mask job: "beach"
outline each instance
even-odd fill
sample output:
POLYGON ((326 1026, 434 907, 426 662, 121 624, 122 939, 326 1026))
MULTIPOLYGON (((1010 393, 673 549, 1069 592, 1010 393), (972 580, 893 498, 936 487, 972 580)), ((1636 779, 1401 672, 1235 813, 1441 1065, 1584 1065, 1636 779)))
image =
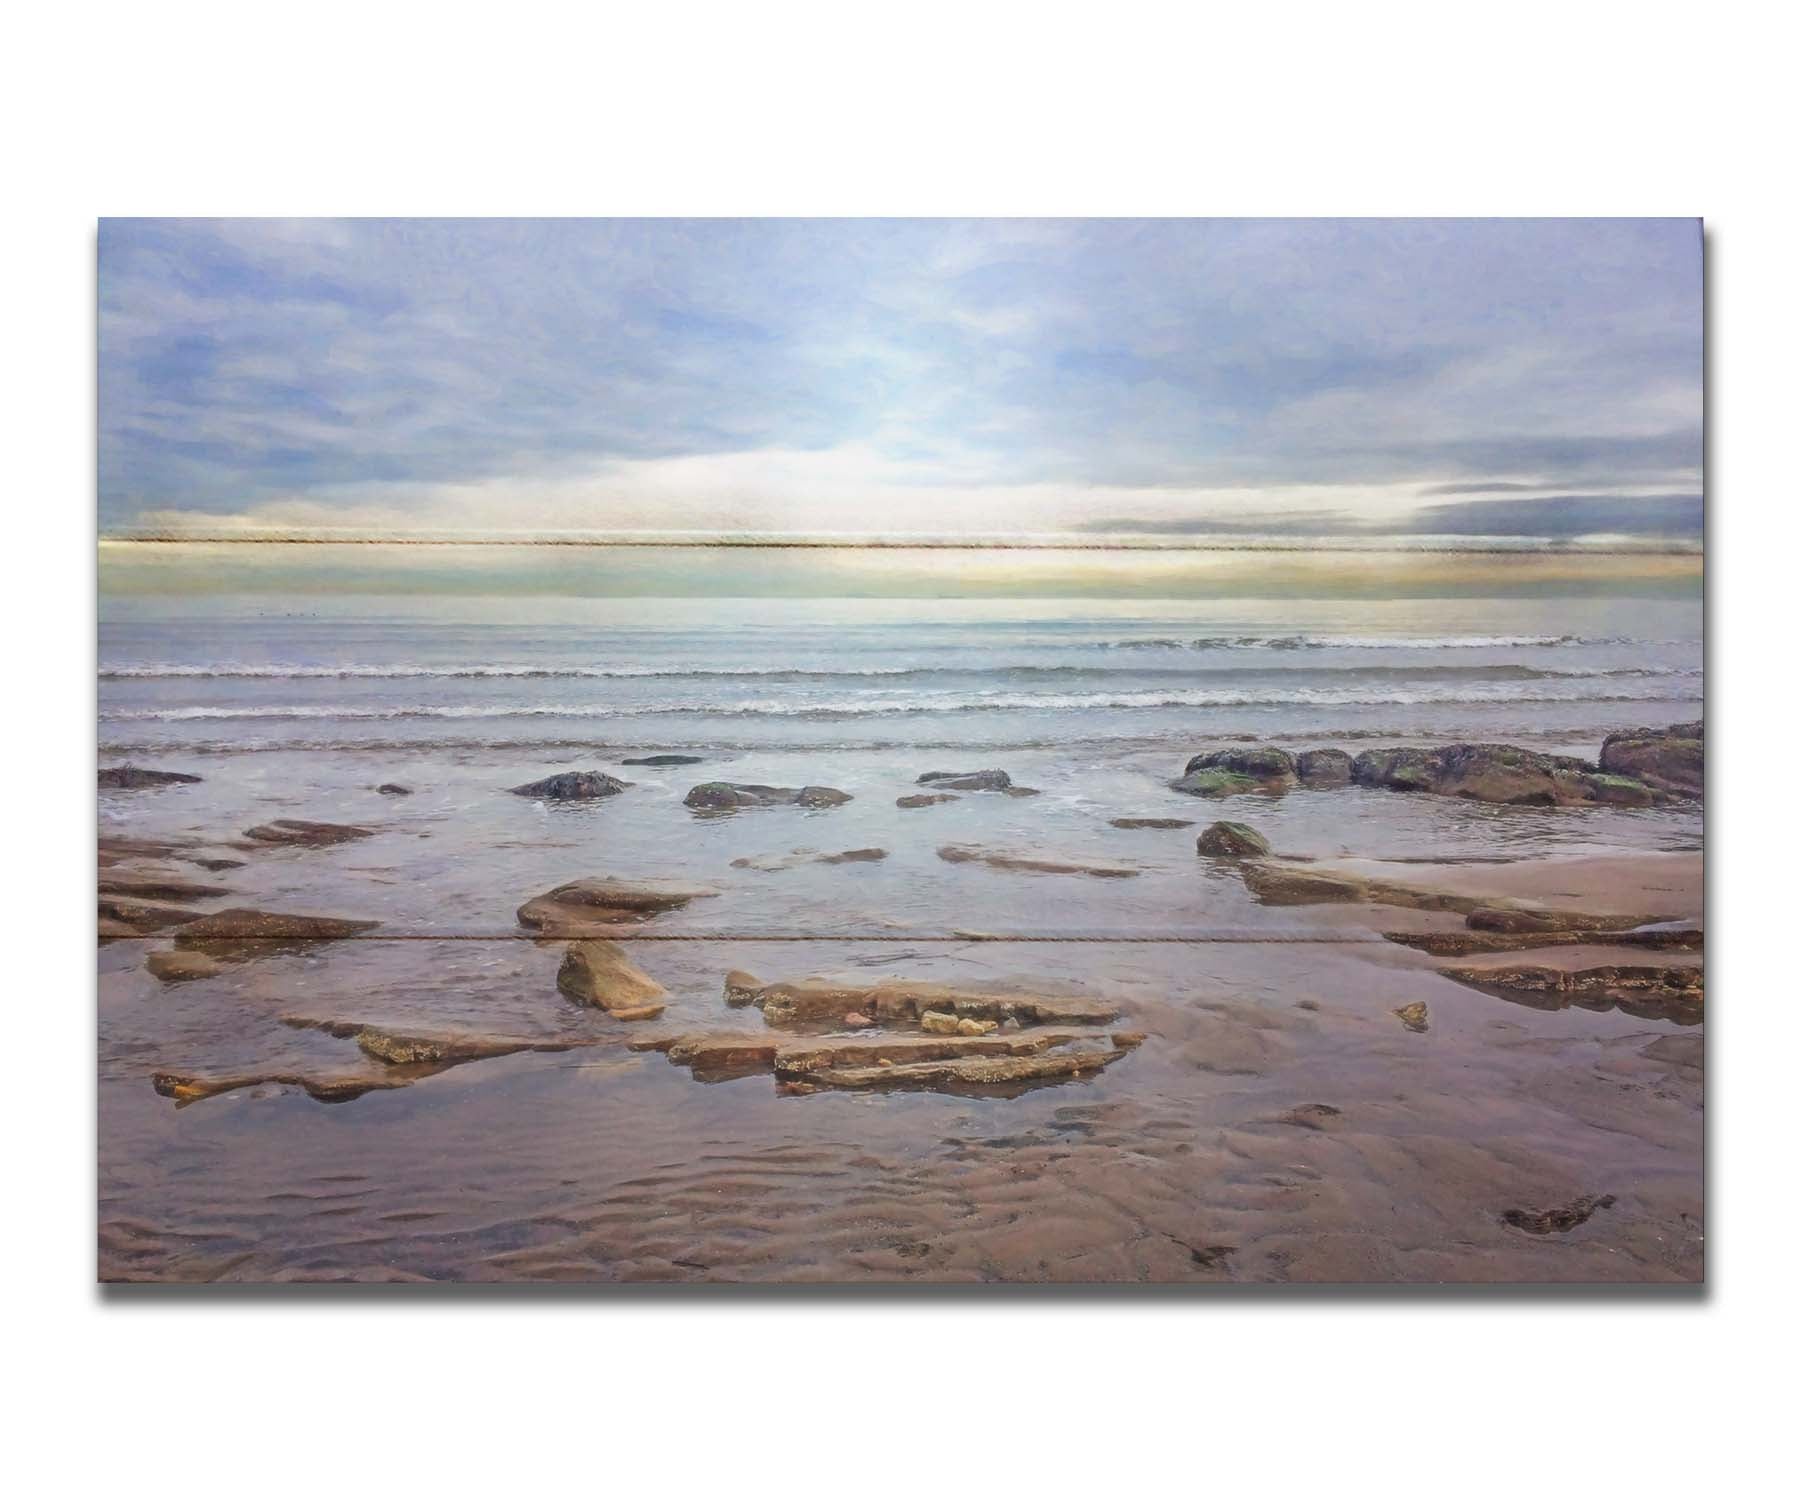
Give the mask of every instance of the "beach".
MULTIPOLYGON (((101 790, 102 891, 184 910, 313 914, 375 925, 335 941, 274 942, 195 977, 158 978, 152 955, 182 952, 181 925, 112 933, 99 949, 100 1275, 109 1280, 1376 1282, 1689 1282, 1703 1276, 1701 1003, 1677 970, 1699 966, 1704 810, 1693 794, 1536 806, 1296 778, 1210 797, 1174 789, 1192 758, 1258 748, 1346 752, 1492 742, 1595 763, 1609 733, 1701 718, 1701 607, 1690 584, 1546 593, 1536 584, 1378 599, 1352 586, 1323 598, 587 597, 508 586, 320 586, 154 587, 103 566, 98 758, 200 777, 197 782, 101 790), (773 986, 820 975, 842 987, 975 986, 985 1045, 1034 1032, 987 995, 1048 997, 1112 1017, 1080 1031, 1091 1066, 1033 1081, 816 1086, 805 1073, 684 1067, 675 1040, 784 1030, 725 992, 734 970, 773 986), (665 992, 655 1017, 627 1021, 557 990, 570 940, 520 920, 521 905, 595 877, 706 893, 596 927, 665 992), (1491 948, 1472 911, 1559 913, 1555 939, 1491 948), (422 1039, 481 1039, 476 1056, 395 1066, 357 1039, 422 1039), (1272 847, 1252 863, 1197 854, 1196 837, 1219 819, 1246 823, 1272 847), (713 782, 843 794, 719 812, 693 791, 713 782), (570 802, 512 790, 564 772, 603 772, 622 789, 570 802), (1374 893, 1276 900, 1271 880, 1311 876, 1374 893), (288 819, 355 829, 344 841, 246 835, 288 819), (1542 976, 1604 967, 1612 977, 1584 990, 1542 976), (931 776, 1003 770, 967 788, 931 776)), ((841 1046, 920 1032, 851 1010, 797 1033, 841 1046)))

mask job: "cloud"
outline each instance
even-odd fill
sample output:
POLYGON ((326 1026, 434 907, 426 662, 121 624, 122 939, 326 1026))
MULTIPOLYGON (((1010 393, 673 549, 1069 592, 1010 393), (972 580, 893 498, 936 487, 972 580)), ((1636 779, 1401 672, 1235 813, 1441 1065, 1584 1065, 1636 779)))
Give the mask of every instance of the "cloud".
POLYGON ((103 525, 134 526, 152 514, 243 518, 255 514, 454 516, 481 527, 531 526, 544 514, 610 526, 621 515, 689 528, 721 514, 810 517, 827 508, 845 530, 878 518, 890 531, 987 522, 1040 502, 1040 526, 1091 526, 1119 514, 1154 521, 1198 504, 1397 518, 1428 493, 1693 490, 1701 478, 1699 230, 1687 221, 112 221, 100 239, 100 500, 103 525))

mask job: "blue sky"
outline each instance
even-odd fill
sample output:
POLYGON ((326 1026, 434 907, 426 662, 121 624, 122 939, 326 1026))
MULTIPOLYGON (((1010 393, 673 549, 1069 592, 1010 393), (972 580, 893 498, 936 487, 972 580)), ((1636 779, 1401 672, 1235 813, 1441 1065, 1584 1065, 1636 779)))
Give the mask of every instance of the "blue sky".
POLYGON ((1700 232, 1696 221, 282 221, 107 220, 99 240, 100 519, 103 530, 724 531, 1335 535, 1371 530, 1465 534, 1693 534, 1699 530, 1702 420, 1700 232))

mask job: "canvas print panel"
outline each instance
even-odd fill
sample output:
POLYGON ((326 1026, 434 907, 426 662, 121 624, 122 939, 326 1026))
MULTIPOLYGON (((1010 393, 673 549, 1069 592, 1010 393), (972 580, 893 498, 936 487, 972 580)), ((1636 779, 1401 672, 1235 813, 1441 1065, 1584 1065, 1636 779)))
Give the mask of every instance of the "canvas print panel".
POLYGON ((100 231, 98 1271, 105 1281, 1387 1283, 1696 1281, 1703 1266, 1703 630, 1701 237, 1692 221, 105 221, 100 231))

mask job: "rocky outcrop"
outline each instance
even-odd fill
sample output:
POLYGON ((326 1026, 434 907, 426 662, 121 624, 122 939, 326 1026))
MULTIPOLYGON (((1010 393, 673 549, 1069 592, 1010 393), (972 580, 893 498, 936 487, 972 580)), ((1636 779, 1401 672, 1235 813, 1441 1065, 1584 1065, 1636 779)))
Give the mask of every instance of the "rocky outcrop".
POLYGON ((615 1020, 651 1020, 662 1013, 667 992, 662 985, 632 963, 617 943, 590 939, 570 945, 557 975, 558 990, 578 1003, 606 1010, 615 1020))
POLYGON ((938 848, 937 853, 942 860, 954 863, 980 862, 997 869, 1032 873, 1085 875, 1103 878, 1133 878, 1141 873, 1136 867, 1116 862, 1025 855, 973 845, 950 844, 938 848))
POLYGON ((797 849, 785 855, 745 856, 730 861, 732 868, 752 869, 767 873, 779 872, 813 863, 832 865, 852 863, 870 863, 885 860, 889 854, 885 849, 870 847, 824 853, 811 849, 797 849))
POLYGON ((1296 756, 1296 773, 1302 785, 1317 787, 1347 786, 1352 778, 1353 757, 1341 749, 1326 748, 1303 752, 1296 756))
POLYGON ((1007 771, 995 769, 984 769, 976 771, 934 771, 921 774, 917 779, 918 784, 931 786, 944 791, 970 792, 995 791, 1019 797, 1039 795, 1038 789, 1014 785, 1007 771))
POLYGON ((927 1011, 980 1020, 1015 1021, 1022 1025, 1105 1025, 1119 1018, 1117 1005, 1077 996, 1052 996, 1009 990, 968 988, 927 981, 886 980, 873 984, 846 984, 818 978, 767 984, 742 971, 733 971, 726 978, 725 995, 729 1004, 759 1006, 768 1025, 785 1026, 826 1020, 837 1021, 852 1013, 874 1018, 879 1024, 914 1023, 927 1011))
POLYGON ((526 902, 516 912, 519 923, 547 938, 601 936, 611 927, 645 921, 659 914, 684 907, 693 900, 718 895, 712 888, 680 886, 663 882, 629 881, 605 877, 589 877, 564 884, 526 902))
POLYGON ((1692 721, 1659 729, 1631 729, 1608 735, 1603 743, 1599 759, 1600 771, 1636 780, 1666 794, 1698 797, 1704 794, 1704 721, 1692 721))
MULTIPOLYGON (((1592 943, 1596 940, 1591 931, 1576 930, 1513 933, 1458 930, 1447 932, 1383 932, 1384 939, 1436 956, 1457 957, 1592 943)), ((1658 926, 1608 933, 1603 940, 1609 946, 1641 948, 1657 951, 1694 951, 1703 947, 1703 930, 1694 927, 1658 926)))
POLYGON ((703 763, 704 757, 694 755, 674 753, 664 753, 625 759, 619 763, 629 766, 669 767, 703 763))
POLYGON ((1240 822, 1219 821, 1210 825, 1196 840, 1196 850, 1199 855, 1218 858, 1243 858, 1267 855, 1271 849, 1266 838, 1249 826, 1240 822))
POLYGON ((98 769, 98 788, 103 789, 147 789, 175 785, 199 783, 203 778, 195 774, 158 770, 126 764, 98 769))
POLYGON ((719 782, 710 782, 695 786, 685 795, 684 805, 699 812, 726 812, 774 806, 798 806, 811 809, 831 808, 852 800, 851 795, 835 788, 811 785, 798 788, 719 782))
POLYGON ((1658 793, 1641 781, 1601 771, 1592 764, 1574 757, 1551 755, 1507 745, 1459 743, 1435 748, 1405 747, 1364 751, 1353 761, 1353 778, 1357 785, 1395 791, 1414 791, 1507 805, 1553 806, 1591 804, 1646 806, 1658 800, 1658 793))
POLYGON ((904 809, 913 809, 961 800, 956 795, 945 793, 903 795, 896 800, 896 807, 904 809))
POLYGON ((1447 977, 1477 987, 1587 998, 1675 1001, 1698 1008, 1704 1000, 1704 971, 1696 962, 1640 965, 1608 964, 1568 969, 1551 964, 1522 964, 1467 967, 1445 966, 1438 971, 1447 977))
POLYGON ((373 835, 373 830, 356 826, 295 819, 277 819, 267 824, 259 825, 246 830, 244 837, 258 844, 322 847, 365 839, 373 835))
POLYGON ((1137 817, 1123 817, 1110 820, 1110 826, 1126 830, 1176 830, 1193 826, 1193 820, 1177 818, 1137 817))
POLYGON ((599 771, 561 773, 509 789, 513 795, 555 802, 592 800, 614 796, 632 784, 599 771))

